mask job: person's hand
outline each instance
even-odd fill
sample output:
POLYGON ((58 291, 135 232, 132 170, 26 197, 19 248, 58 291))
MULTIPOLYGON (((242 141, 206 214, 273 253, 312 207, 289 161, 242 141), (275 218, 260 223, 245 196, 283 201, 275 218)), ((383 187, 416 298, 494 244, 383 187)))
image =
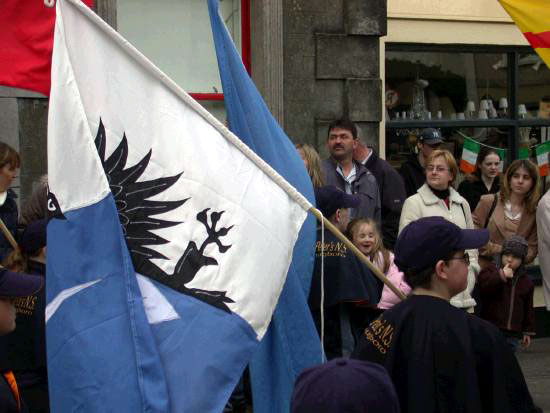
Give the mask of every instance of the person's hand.
POLYGON ((472 214, 472 217, 473 223, 476 227, 480 228, 481 226, 481 222, 480 220, 476 215, 472 214))
POLYGON ((353 152, 353 159, 360 163, 366 159, 369 153, 369 150, 361 141, 357 140, 357 144, 356 147, 353 152))
POLYGON ((523 338, 521 343, 522 347, 523 348, 525 349, 529 347, 531 343, 531 339, 530 335, 523 335, 523 338))
POLYGON ((502 268, 504 269, 501 270, 506 279, 510 279, 513 278, 514 272, 513 270, 508 263, 502 268))

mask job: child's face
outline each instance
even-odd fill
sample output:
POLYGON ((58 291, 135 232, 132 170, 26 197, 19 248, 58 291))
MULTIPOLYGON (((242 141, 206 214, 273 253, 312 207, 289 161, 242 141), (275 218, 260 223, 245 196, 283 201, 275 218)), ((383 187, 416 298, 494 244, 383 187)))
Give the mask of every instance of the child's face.
POLYGON ((354 233, 352 241, 363 254, 368 255, 370 254, 376 242, 376 233, 370 224, 361 224, 358 229, 354 233))
POLYGON ((511 269, 515 271, 521 265, 522 261, 521 259, 511 254, 503 254, 502 257, 502 264, 503 268, 507 263, 511 269))

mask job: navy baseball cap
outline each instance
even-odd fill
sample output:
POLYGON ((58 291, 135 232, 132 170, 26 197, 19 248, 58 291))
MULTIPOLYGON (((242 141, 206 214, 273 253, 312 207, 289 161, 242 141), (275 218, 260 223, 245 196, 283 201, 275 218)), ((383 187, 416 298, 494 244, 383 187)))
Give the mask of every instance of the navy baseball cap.
POLYGON ((320 413, 345 412, 349 413, 362 412, 374 412, 395 413, 400 411, 398 399, 390 377, 384 367, 375 363, 351 359, 338 358, 326 363, 306 369, 299 375, 294 388, 291 401, 291 413, 320 413))
POLYGON ((441 217, 424 217, 410 223, 400 232, 394 250, 396 264, 401 271, 418 271, 435 265, 439 260, 444 259, 455 250, 476 249, 485 245, 489 239, 489 233, 487 229, 463 229, 441 217))
POLYGON ((0 297, 11 298, 24 297, 32 295, 40 290, 43 286, 44 278, 39 276, 9 271, 2 267, 0 267, 0 297))
POLYGON ((354 208, 358 207, 360 203, 360 199, 358 195, 347 194, 335 186, 328 185, 315 189, 315 195, 317 208, 320 210, 325 217, 329 218, 335 213, 337 209, 344 208, 354 208))
POLYGON ((429 145, 433 145, 440 144, 444 142, 440 131, 434 128, 424 128, 426 129, 422 129, 419 139, 420 141, 429 145))

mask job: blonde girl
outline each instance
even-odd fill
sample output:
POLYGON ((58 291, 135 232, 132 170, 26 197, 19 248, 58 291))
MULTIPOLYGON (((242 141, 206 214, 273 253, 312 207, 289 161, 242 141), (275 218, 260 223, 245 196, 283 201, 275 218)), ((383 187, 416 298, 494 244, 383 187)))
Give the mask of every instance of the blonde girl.
MULTIPOLYGON (((411 289, 409 285, 405 282, 403 273, 399 271, 394 262, 394 257, 392 253, 384 248, 382 240, 375 221, 371 219, 358 218, 351 221, 347 228, 348 236, 360 251, 374 264, 380 269, 392 283, 406 295, 410 293, 411 289)), ((386 310, 401 301, 385 284, 384 286, 378 308, 386 310)))

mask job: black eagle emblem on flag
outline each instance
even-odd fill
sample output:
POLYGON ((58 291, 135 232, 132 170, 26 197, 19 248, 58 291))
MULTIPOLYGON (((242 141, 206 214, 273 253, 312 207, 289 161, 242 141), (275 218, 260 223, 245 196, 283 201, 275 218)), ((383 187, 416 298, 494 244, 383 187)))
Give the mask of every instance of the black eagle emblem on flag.
MULTIPOLYGON (((228 312, 231 312, 227 304, 235 301, 226 296, 226 291, 211 291, 185 287, 195 278, 202 267, 219 264, 216 259, 205 255, 205 247, 210 244, 216 244, 220 253, 225 254, 231 247, 222 243, 221 239, 229 233, 233 226, 217 228, 220 219, 225 211, 212 211, 209 207, 195 214, 195 219, 206 228, 207 236, 199 248, 194 241, 190 241, 176 264, 173 274, 167 273, 150 260, 168 258, 151 247, 171 242, 151 231, 170 227, 183 223, 155 218, 156 215, 171 211, 185 204, 190 198, 172 201, 157 201, 149 199, 171 187, 184 172, 177 175, 137 182, 147 168, 151 158, 152 149, 134 166, 127 166, 128 142, 125 134, 115 150, 106 159, 106 132, 101 119, 95 140, 94 141, 116 205, 120 223, 136 272, 159 282, 177 291, 189 295, 228 312)), ((53 216, 64 219, 54 194, 50 194, 53 216)))

